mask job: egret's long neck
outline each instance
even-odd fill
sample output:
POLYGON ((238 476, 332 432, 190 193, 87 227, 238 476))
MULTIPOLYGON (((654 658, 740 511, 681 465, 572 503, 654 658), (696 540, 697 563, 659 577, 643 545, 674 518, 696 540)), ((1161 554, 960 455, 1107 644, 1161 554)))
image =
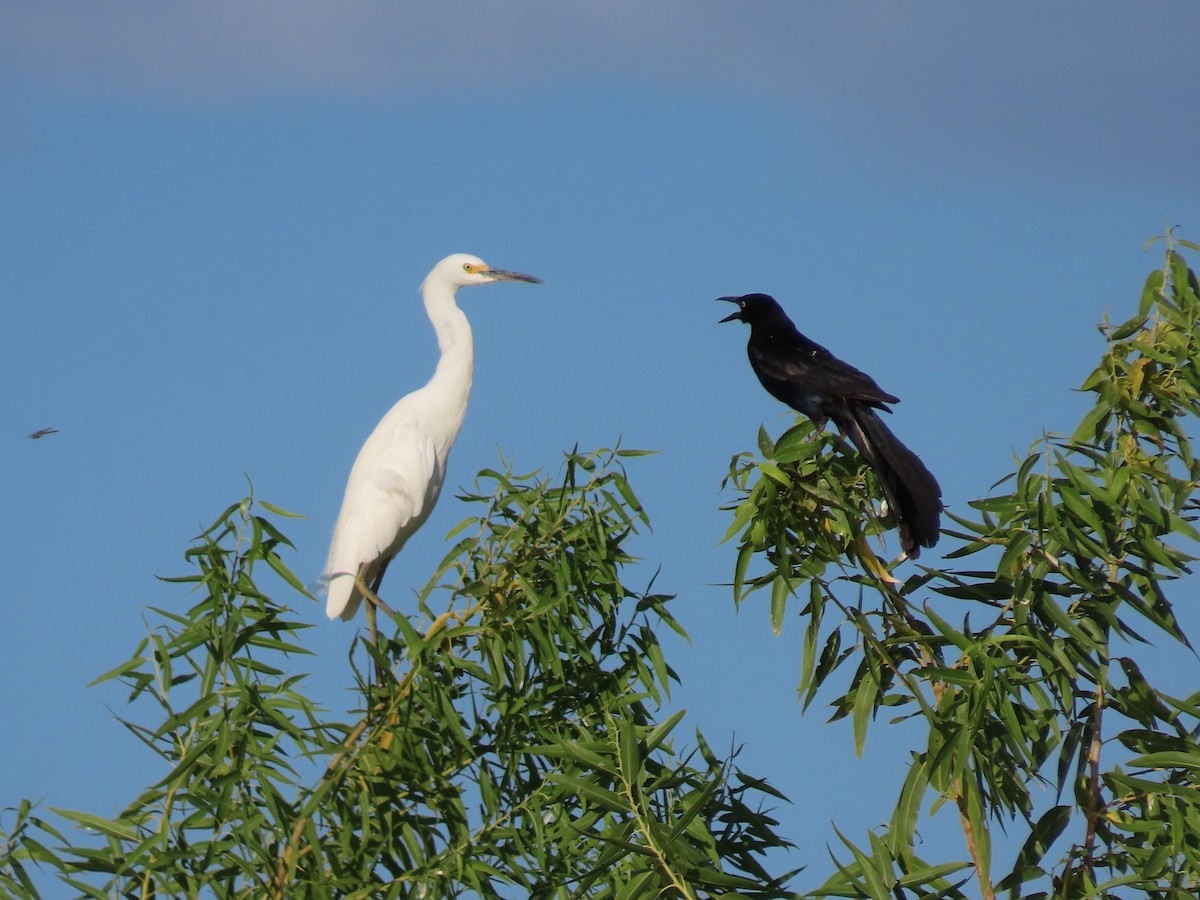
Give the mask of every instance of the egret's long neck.
POLYGON ((441 355, 434 374, 428 385, 444 399, 444 409, 459 411, 453 428, 456 434, 464 414, 473 378, 473 335, 468 319, 456 305, 454 292, 443 286, 424 284, 422 290, 427 314, 435 330, 441 355))

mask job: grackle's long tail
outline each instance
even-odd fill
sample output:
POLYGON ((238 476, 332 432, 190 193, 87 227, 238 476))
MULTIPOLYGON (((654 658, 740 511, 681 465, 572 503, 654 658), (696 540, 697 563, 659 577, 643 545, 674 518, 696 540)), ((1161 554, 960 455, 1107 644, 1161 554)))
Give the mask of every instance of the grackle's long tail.
POLYGON ((932 547, 938 541, 940 513, 942 508, 941 489, 936 479, 920 459, 894 435, 874 409, 864 404, 847 405, 831 416, 838 427, 851 441, 873 470, 884 492, 890 512, 897 524, 902 548, 909 558, 918 558, 921 547, 932 547))

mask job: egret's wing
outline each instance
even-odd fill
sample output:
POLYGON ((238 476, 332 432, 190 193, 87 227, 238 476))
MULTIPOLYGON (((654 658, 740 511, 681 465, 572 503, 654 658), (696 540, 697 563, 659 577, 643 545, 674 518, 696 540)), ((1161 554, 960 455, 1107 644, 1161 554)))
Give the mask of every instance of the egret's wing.
POLYGON ((365 443, 352 469, 334 532, 323 579, 328 583, 327 615, 347 619, 353 616, 362 597, 354 586, 355 574, 363 563, 376 564, 391 559, 427 518, 437 497, 444 472, 439 470, 436 449, 417 424, 406 418, 389 414, 365 443))

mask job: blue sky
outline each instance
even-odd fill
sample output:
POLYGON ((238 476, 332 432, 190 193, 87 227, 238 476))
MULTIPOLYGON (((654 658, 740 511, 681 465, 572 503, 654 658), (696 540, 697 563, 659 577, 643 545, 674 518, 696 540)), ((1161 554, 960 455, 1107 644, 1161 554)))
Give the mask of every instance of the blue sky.
MULTIPOLYGON (((1086 406, 1074 389, 1103 351, 1095 322, 1129 313, 1158 254, 1141 246, 1169 224, 1200 238, 1200 122, 1189 99, 1200 65, 1178 36, 1200 33, 1200 5, 1191 2, 1024 5, 858 3, 840 4, 460 2, 429 6, 298 2, 32 5, 8 10, 0 39, 0 284, 3 288, 0 549, 4 572, 0 716, 0 807, 23 797, 111 814, 155 773, 148 758, 113 718, 123 693, 85 684, 126 657, 143 633, 142 606, 185 607, 189 598, 153 576, 182 574, 186 543, 253 480, 257 496, 309 516, 290 527, 296 571, 315 578, 355 452, 391 402, 429 377, 437 349, 415 289, 435 261, 456 250, 544 278, 542 287, 496 285, 459 296, 476 332, 476 380, 466 424, 450 462, 450 485, 466 484, 502 452, 523 469, 557 469, 563 448, 623 445, 662 451, 630 466, 655 528, 638 546, 694 640, 670 654, 684 681, 674 697, 715 746, 745 743, 742 765, 792 796, 782 830, 801 846, 790 862, 824 873, 830 818, 855 839, 890 813, 904 743, 874 732, 865 762, 854 760, 849 731, 795 705, 800 622, 772 637, 764 608, 732 609, 721 483, 731 454, 752 448, 760 422, 777 434, 791 420, 755 381, 744 356, 745 328, 716 325, 718 295, 773 292, 804 331, 902 397, 892 425, 939 477, 952 510, 981 495, 1044 430, 1070 430, 1086 406), (45 426, 60 432, 33 442, 25 435, 45 426)), ((442 558, 444 533, 467 513, 450 494, 390 571, 384 590, 397 604, 442 558)), ((314 686, 337 703, 353 628, 326 621, 311 604, 314 686)), ((1169 657, 1185 681, 1200 675, 1194 657, 1169 657)), ((962 857, 951 827, 935 857, 962 857)))

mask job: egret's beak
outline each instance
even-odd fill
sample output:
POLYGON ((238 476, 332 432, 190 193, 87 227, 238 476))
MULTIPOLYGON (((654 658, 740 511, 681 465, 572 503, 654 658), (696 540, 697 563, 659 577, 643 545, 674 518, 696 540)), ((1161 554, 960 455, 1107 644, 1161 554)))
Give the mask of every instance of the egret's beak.
POLYGON ((538 284, 543 283, 541 278, 521 273, 488 267, 486 274, 496 280, 507 280, 538 284))
MULTIPOLYGON (((740 307, 733 313, 720 320, 719 323, 724 323, 736 320, 741 320, 741 315, 742 311, 740 307)), ((741 298, 733 296, 718 297, 718 302, 723 301, 735 303, 739 303, 741 298)))

